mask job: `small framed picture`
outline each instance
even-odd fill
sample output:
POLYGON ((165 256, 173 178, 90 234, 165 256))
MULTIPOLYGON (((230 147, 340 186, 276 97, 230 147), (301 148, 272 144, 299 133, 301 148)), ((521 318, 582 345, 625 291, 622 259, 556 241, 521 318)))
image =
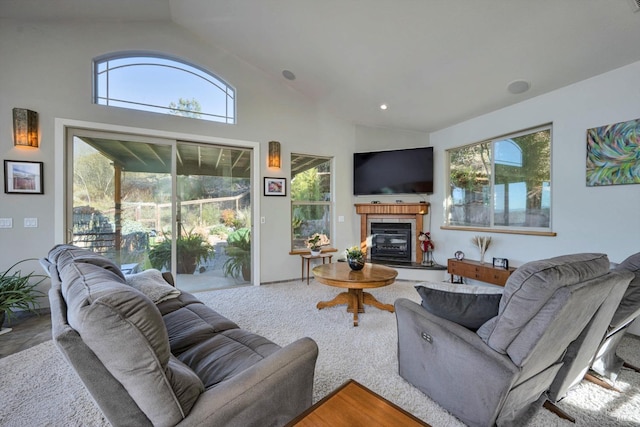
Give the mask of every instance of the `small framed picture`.
POLYGON ((43 187, 43 162, 16 161, 10 160, 4 160, 4 189, 5 193, 20 194, 44 194, 43 187))
POLYGON ((264 177, 264 196, 286 196, 286 178, 280 178, 264 177))
POLYGON ((493 267, 495 268, 499 268, 508 269, 508 259, 504 258, 495 258, 494 256, 493 261, 493 267))

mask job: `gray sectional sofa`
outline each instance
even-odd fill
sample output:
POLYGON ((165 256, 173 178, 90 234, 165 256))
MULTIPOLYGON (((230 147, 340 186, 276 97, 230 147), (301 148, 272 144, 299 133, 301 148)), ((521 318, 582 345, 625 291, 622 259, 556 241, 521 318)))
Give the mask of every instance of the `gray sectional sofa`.
MULTIPOLYGON (((40 261, 51 278, 52 287, 49 293, 54 341, 67 360, 73 367, 111 425, 198 426, 272 426, 283 425, 311 405, 314 373, 318 350, 316 343, 309 338, 303 338, 284 347, 243 329, 186 292, 172 292, 154 300, 129 284, 117 266, 106 258, 71 245, 57 245, 40 261)), ((167 287, 166 283, 158 283, 158 288, 167 287)))

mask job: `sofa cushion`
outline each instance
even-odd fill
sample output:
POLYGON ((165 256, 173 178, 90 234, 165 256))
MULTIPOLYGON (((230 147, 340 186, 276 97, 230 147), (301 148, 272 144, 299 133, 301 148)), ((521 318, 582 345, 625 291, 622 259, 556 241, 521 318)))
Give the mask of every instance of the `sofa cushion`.
POLYGON ((59 274, 64 271, 67 266, 83 263, 98 266, 104 271, 108 271, 117 277, 117 281, 124 283, 125 279, 124 275, 116 264, 109 259, 101 255, 86 249, 77 247, 69 244, 56 245, 48 254, 48 261, 55 265, 59 274))
POLYGON ((204 388, 202 383, 196 375, 176 360, 171 362, 167 332, 160 313, 154 304, 140 292, 123 283, 102 281, 83 288, 78 286, 67 296, 70 325, 79 332, 83 340, 109 371, 125 388, 140 408, 154 425, 174 425, 186 416, 204 388))
POLYGON ((125 275, 126 283, 144 294, 156 304, 179 296, 181 292, 176 288, 168 284, 159 270, 153 269, 149 269, 139 273, 127 275, 125 275))
MULTIPOLYGON (((500 353, 505 354, 507 349, 514 339, 520 332, 535 316, 539 314, 548 301, 559 289, 606 275, 609 270, 609 260, 605 254, 587 253, 581 254, 568 255, 527 263, 515 270, 507 281, 496 319, 492 319, 480 327, 477 333, 489 346, 500 353)), ((552 310, 549 306, 544 310, 552 310)))
POLYGON ((168 334, 172 354, 178 355, 193 346, 212 337, 222 331, 238 328, 238 325, 206 306, 187 292, 183 292, 178 298, 166 301, 158 305, 168 334))
POLYGON ((196 344, 178 356, 180 360, 190 367, 200 378, 208 390, 226 379, 230 378, 252 366, 263 359, 279 350, 280 346, 261 336, 241 329, 231 329, 217 334, 196 344))
POLYGON ((73 325, 73 318, 85 304, 91 303, 94 293, 98 294, 102 290, 118 284, 124 284, 124 280, 112 270, 106 269, 91 263, 84 263, 80 262, 67 264, 64 269, 57 271, 61 280, 61 292, 68 306, 68 311, 69 323, 73 325))
POLYGON ((635 317, 640 309, 640 252, 630 256, 613 269, 617 271, 629 271, 633 272, 635 276, 630 283, 623 296, 619 306, 616 311, 612 319, 610 324, 612 328, 616 328, 623 326, 635 317))
POLYGON ((503 289, 486 286, 463 285, 444 283, 421 283, 414 287, 422 298, 421 306, 431 313, 439 317, 444 318, 472 330, 476 330, 488 320, 497 314, 503 289))
POLYGON ((163 316, 167 314, 192 304, 202 304, 202 302, 193 295, 185 291, 181 291, 180 295, 176 298, 163 301, 157 304, 157 307, 163 316))

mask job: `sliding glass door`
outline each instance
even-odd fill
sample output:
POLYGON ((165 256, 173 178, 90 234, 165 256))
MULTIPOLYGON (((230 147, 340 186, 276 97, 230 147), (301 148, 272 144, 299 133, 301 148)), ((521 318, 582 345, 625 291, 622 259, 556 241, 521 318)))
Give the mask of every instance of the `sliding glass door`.
POLYGON ((251 150, 247 149, 77 130, 70 133, 67 149, 68 181, 73 191, 68 192, 66 223, 69 241, 113 259, 125 273, 137 273, 151 268, 172 272, 178 288, 195 291, 250 283, 251 249, 251 150))
POLYGON ((251 150, 238 148, 178 142, 177 147, 177 167, 176 222, 179 232, 177 242, 177 271, 184 290, 198 290, 204 280, 221 284, 247 284, 251 282, 251 181, 250 176, 251 150))

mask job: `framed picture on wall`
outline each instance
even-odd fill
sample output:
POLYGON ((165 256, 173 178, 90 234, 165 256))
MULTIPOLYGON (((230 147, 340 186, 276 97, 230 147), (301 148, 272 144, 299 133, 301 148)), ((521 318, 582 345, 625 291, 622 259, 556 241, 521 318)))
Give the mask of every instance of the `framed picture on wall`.
POLYGON ((4 160, 4 189, 5 193, 18 194, 44 194, 43 187, 43 162, 16 161, 10 160, 4 160))
POLYGON ((640 170, 637 166, 638 158, 633 153, 637 151, 640 140, 640 119, 632 120, 589 129, 587 131, 587 157, 586 182, 588 187, 595 186, 621 185, 628 184, 640 184, 640 170))
POLYGON ((286 178, 280 178, 264 177, 264 196, 286 196, 286 178))

